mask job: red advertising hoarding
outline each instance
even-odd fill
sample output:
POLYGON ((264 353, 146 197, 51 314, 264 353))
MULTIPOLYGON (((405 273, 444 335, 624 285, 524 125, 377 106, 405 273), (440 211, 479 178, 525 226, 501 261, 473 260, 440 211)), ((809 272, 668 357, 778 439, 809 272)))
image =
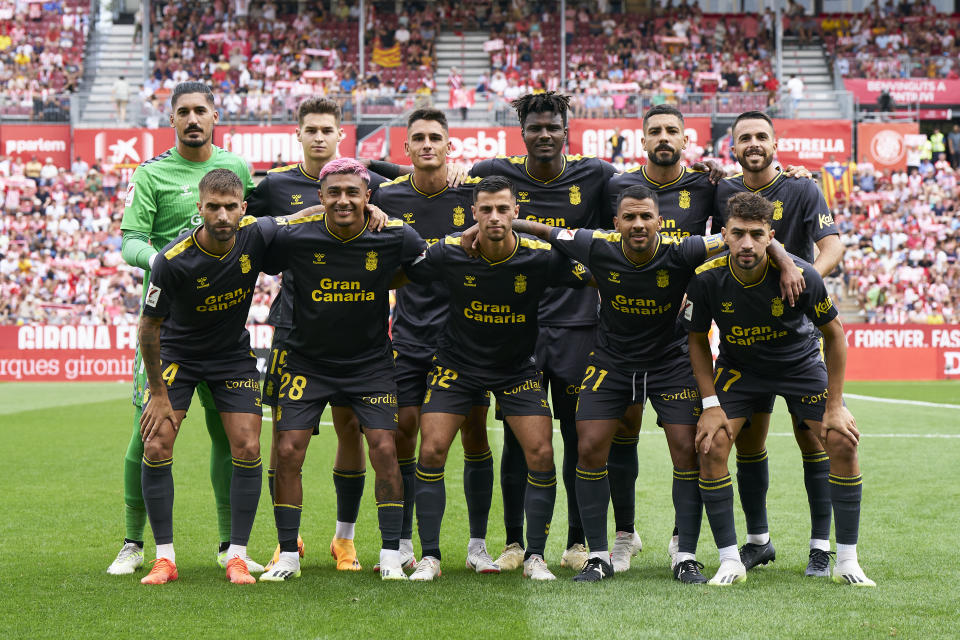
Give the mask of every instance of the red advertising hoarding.
MULTIPOLYGON (((170 127, 153 129, 137 128, 115 129, 74 129, 74 141, 76 153, 88 161, 101 160, 108 163, 134 166, 163 152, 175 145, 175 131, 170 127)), ((270 168, 279 156, 283 164, 302 161, 302 149, 295 135, 295 125, 218 125, 214 131, 214 144, 237 153, 252 164, 254 171, 264 171, 270 168)), ((345 136, 339 146, 340 155, 353 156, 356 145, 356 127, 347 124, 344 128, 345 136)))
MULTIPOLYGON (((455 160, 470 164, 479 160, 495 157, 499 155, 517 155, 526 153, 519 127, 450 127, 449 132, 451 148, 447 160, 455 160)), ((407 166, 410 162, 404 151, 404 143, 406 139, 406 127, 390 127, 390 150, 389 161, 407 166)))
POLYGON ((858 155, 857 162, 871 162, 877 170, 905 170, 907 165, 907 151, 906 136, 910 134, 917 134, 919 130, 918 123, 859 123, 857 128, 858 140, 858 155))
POLYGON ((852 92, 860 103, 874 105, 884 89, 888 91, 896 104, 902 105, 914 103, 927 104, 950 105, 960 104, 960 80, 951 79, 904 78, 880 79, 844 78, 844 85, 847 90, 852 92))
POLYGON ((67 124, 36 124, 24 125, 2 124, 0 128, 0 147, 2 154, 13 158, 20 157, 25 163, 35 155, 42 164, 48 157, 53 159, 53 164, 59 167, 69 167, 71 163, 71 151, 70 147, 71 127, 67 124))
MULTIPOLYGON (((641 119, 614 119, 574 119, 569 122, 569 143, 570 153, 596 156, 608 160, 612 158, 610 139, 618 128, 624 140, 623 155, 624 162, 646 162, 646 155, 642 147, 643 128, 641 119)), ((684 120, 686 134, 689 138, 690 145, 703 147, 712 142, 711 119, 689 117, 684 120)))
MULTIPOLYGON (((0 325, 0 382, 94 381, 99 382, 132 380, 137 331, 137 325, 26 325, 22 326, 0 325)), ((262 361, 271 344, 273 328, 268 325, 248 325, 252 346, 262 361)))
POLYGON ((844 326, 848 348, 846 380, 917 380, 960 379, 960 325, 911 325, 849 324, 844 326))
POLYGON ((821 166, 831 161, 831 156, 838 162, 846 162, 853 155, 852 134, 852 122, 847 120, 774 119, 774 124, 778 147, 777 158, 781 164, 804 166, 811 170, 819 170, 821 166))

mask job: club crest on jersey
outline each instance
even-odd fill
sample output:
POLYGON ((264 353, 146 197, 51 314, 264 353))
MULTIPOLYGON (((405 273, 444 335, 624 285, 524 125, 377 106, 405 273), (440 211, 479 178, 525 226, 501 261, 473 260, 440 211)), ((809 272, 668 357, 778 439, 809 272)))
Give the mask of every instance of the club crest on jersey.
POLYGON ((465 275, 464 284, 465 287, 476 287, 476 276, 468 274, 465 275))
POLYGON ((414 224, 415 222, 414 215, 411 211, 406 213, 402 214, 403 220, 408 224, 414 224))
POLYGON ((517 193, 518 199, 518 203, 530 203, 531 201, 529 197, 529 192, 521 191, 517 193))
POLYGON ((771 314, 775 317, 782 316, 784 310, 783 301, 781 297, 776 297, 772 299, 771 310, 771 314))
POLYGON ((656 283, 659 288, 665 288, 669 286, 669 272, 665 269, 661 269, 656 272, 656 283))
POLYGON ((733 301, 725 301, 721 303, 721 312, 726 313, 734 313, 733 305, 733 301))
POLYGON ((575 185, 569 188, 569 203, 572 205, 577 205, 581 204, 581 194, 579 186, 575 185))
POLYGON ((204 277, 197 278, 197 289, 205 288, 210 286, 210 283, 208 282, 208 278, 204 276, 204 277))
POLYGON ((619 284, 621 283, 620 278, 620 273, 618 272, 611 271, 608 280, 613 283, 619 284))
POLYGON ((783 202, 779 200, 773 202, 774 209, 773 214, 773 220, 781 220, 783 216, 783 202))
POLYGON ((459 205, 453 209, 453 222, 454 226, 463 226, 465 222, 465 211, 463 207, 459 205))
POLYGON ((375 271, 378 266, 378 255, 376 251, 371 251, 366 254, 365 265, 365 269, 369 271, 375 271))
POLYGON ((517 275, 515 278, 514 287, 515 293, 520 294, 524 293, 527 289, 527 280, 526 276, 522 275, 517 275))
POLYGON ((679 191, 678 206, 682 209, 689 209, 691 202, 691 196, 690 192, 686 190, 679 191))
POLYGON ((302 194, 291 194, 291 200, 290 205, 295 206, 299 206, 303 204, 302 198, 302 194))
POLYGON ((182 185, 181 188, 182 188, 181 195, 190 195, 191 193, 191 189, 190 185, 182 185))
POLYGON ((239 258, 239 263, 243 274, 249 273, 251 269, 251 264, 250 259, 248 254, 242 254, 239 258))
POLYGON ((314 253, 314 257, 313 264, 321 265, 325 264, 325 253, 314 253))

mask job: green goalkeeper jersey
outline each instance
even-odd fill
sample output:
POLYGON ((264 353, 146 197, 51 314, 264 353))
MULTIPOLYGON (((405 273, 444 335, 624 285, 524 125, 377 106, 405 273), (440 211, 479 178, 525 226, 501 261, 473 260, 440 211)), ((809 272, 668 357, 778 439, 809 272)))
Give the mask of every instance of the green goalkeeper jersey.
POLYGON ((158 251, 185 231, 202 224, 202 218, 197 209, 199 182, 208 171, 219 168, 229 169, 239 176, 244 185, 244 197, 252 191, 255 186, 246 163, 240 156, 213 145, 211 158, 204 162, 189 161, 179 154, 175 147, 143 163, 135 170, 127 191, 121 230, 137 232, 148 235, 152 246, 158 251))

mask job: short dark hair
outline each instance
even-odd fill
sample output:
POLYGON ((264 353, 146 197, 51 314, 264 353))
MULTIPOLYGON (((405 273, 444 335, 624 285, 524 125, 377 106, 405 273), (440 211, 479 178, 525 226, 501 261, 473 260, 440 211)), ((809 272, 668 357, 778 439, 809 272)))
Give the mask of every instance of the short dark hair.
POLYGON ((513 182, 507 178, 499 175, 492 175, 484 178, 475 186, 473 200, 476 204, 480 192, 496 193, 506 189, 510 191, 512 196, 516 198, 516 191, 513 182))
POLYGON ((760 119, 766 121, 770 126, 773 131, 774 126, 771 118, 765 113, 761 111, 746 111, 737 116, 731 128, 731 134, 735 130, 738 123, 744 120, 760 119))
POLYGON ((198 186, 198 191, 202 201, 204 194, 213 193, 237 195, 242 201, 244 194, 244 186, 240 178, 232 171, 228 169, 219 168, 213 169, 204 175, 198 186))
POLYGON ((682 112, 674 106, 667 104, 660 104, 652 107, 643 115, 643 128, 645 129, 648 119, 654 116, 661 115, 669 115, 677 117, 683 125, 684 119, 682 112))
POLYGON ((181 96, 189 94, 198 93, 202 94, 210 105, 214 106, 215 103, 212 91, 208 85, 202 82, 197 82, 192 81, 188 82, 182 82, 176 85, 171 96, 171 107, 175 109, 178 101, 181 96))
POLYGON ((619 193, 616 204, 616 215, 619 215, 620 204, 625 199, 646 200, 648 199, 654 202, 656 210, 659 211, 659 206, 657 194, 650 188, 640 184, 636 184, 628 187, 619 193))
POLYGON ((407 122, 407 128, 411 127, 414 122, 421 120, 436 121, 441 125, 445 132, 449 131, 447 118, 443 111, 433 108, 424 108, 416 110, 409 115, 407 122))
POLYGON ((770 225, 772 221, 774 206, 771 202, 758 194, 750 192, 740 192, 730 197, 727 203, 727 221, 734 217, 746 221, 758 221, 770 225))
POLYGON ((571 97, 552 91, 535 94, 528 94, 512 101, 511 105, 516 109, 522 129, 525 127, 525 120, 530 113, 552 113, 561 115, 563 126, 567 127, 567 114, 571 97))
POLYGON ((299 104, 297 113, 298 125, 302 125, 306 115, 311 114, 328 114, 333 116, 337 125, 339 126, 342 114, 340 105, 333 100, 323 97, 311 97, 304 100, 299 104))

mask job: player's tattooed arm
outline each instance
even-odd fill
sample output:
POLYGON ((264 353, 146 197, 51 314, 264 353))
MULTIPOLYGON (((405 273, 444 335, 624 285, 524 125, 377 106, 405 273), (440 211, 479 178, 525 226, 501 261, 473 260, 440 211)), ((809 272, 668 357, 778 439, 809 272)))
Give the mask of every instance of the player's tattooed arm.
POLYGON ((826 324, 819 327, 824 337, 824 358, 827 369, 828 381, 826 406, 822 421, 822 428, 819 437, 825 443, 829 431, 833 430, 850 441, 855 447, 861 436, 853 416, 843 404, 842 397, 845 373, 846 357, 846 343, 843 327, 839 318, 835 318, 826 324))
POLYGON ((150 393, 149 400, 144 407, 140 420, 140 430, 142 441, 147 442, 155 436, 164 422, 168 419, 176 432, 179 428, 180 422, 170 403, 161 371, 160 346, 160 335, 163 318, 142 315, 140 320, 138 336, 142 360, 147 374, 150 393))
POLYGON ((384 211, 374 204, 368 202, 366 206, 366 211, 368 215, 368 230, 378 232, 383 229, 388 220, 388 216, 384 211))
POLYGON ((771 258, 780 270, 780 285, 782 297, 788 302, 789 306, 793 307, 806 286, 802 270, 795 265, 781 243, 774 239, 769 245, 768 250, 771 258))
POLYGON ((835 269, 842 259, 845 251, 845 248, 838 234, 831 234, 824 237, 817 241, 816 245, 819 252, 813 264, 814 267, 822 277, 826 277, 835 269))
POLYGON ((706 404, 711 406, 704 407, 698 422, 695 442, 697 451, 703 454, 708 453, 715 437, 722 430, 726 432, 728 438, 733 439, 733 433, 724 411, 717 401, 713 375, 713 361, 708 340, 706 333, 690 331, 688 335, 689 356, 699 391, 706 404))
POLYGON ((549 242, 552 231, 554 227, 533 220, 521 219, 517 219, 512 221, 512 228, 517 232, 532 235, 546 242, 549 242))
MULTIPOLYGON (((402 175, 407 175, 413 172, 413 167, 410 165, 398 165, 393 163, 360 158, 360 162, 373 171, 388 179, 394 179, 402 175)), ((463 184, 465 180, 469 175, 472 166, 459 162, 453 162, 447 164, 447 183, 450 187, 455 188, 463 184)))
POLYGON ((300 210, 292 214, 290 214, 284 217, 285 220, 290 221, 307 216, 324 213, 324 206, 321 204, 317 204, 300 210))
POLYGON ((726 176, 726 172, 722 165, 715 160, 707 159, 696 163, 691 166, 691 169, 698 171, 708 172, 709 174, 708 178, 711 183, 716 184, 723 178, 726 176))

